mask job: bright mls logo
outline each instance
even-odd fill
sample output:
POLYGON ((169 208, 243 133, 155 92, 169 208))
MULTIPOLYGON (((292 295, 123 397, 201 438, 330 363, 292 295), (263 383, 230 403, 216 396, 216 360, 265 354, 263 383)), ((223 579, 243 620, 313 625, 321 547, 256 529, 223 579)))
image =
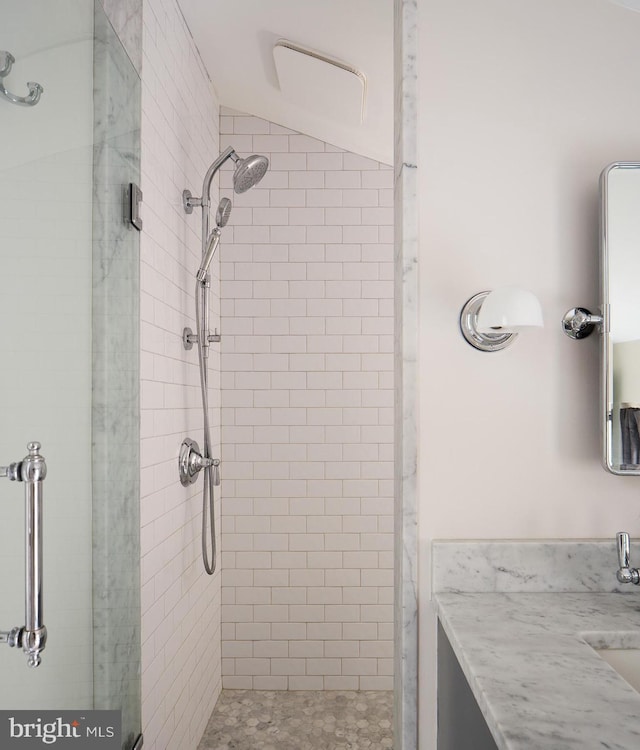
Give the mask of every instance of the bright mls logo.
POLYGON ((75 712, 63 711, 0 711, 0 750, 43 748, 45 746, 53 746, 57 750, 65 750, 70 747, 79 750, 92 750, 96 748, 103 750, 121 750, 121 711, 79 711, 75 712))

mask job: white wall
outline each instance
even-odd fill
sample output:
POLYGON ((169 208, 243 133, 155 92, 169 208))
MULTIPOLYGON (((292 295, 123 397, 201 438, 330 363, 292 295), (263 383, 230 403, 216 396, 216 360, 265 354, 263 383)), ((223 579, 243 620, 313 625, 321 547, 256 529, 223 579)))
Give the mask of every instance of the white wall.
POLYGON ((598 357, 596 336, 581 342, 571 341, 560 332, 561 314, 574 305, 597 306, 598 175, 611 161, 640 159, 637 124, 640 119, 637 40, 640 34, 640 16, 604 0, 474 1, 420 0, 419 120, 421 233, 420 264, 420 444, 421 748, 433 747, 433 620, 429 608, 429 543, 432 538, 476 538, 611 537, 622 527, 640 536, 639 480, 609 475, 600 465, 598 410, 598 357), (520 284, 533 290, 542 301, 547 327, 521 336, 514 347, 497 354, 483 354, 466 345, 458 330, 459 309, 471 294, 505 284, 520 284))
MULTIPOLYGON (((284 0, 243 0, 239 2, 203 2, 199 0, 179 0, 208 69, 215 77, 221 101, 230 107, 246 111, 343 148, 391 164, 393 157, 393 3, 388 0, 284 0), (289 94, 286 85, 281 88, 274 58, 274 45, 283 38, 354 67, 366 76, 365 108, 363 122, 356 126, 345 115, 345 103, 338 94, 339 86, 330 83, 316 70, 304 73, 308 89, 328 104, 323 108, 317 101, 309 106, 289 94), (210 29, 222 29, 212 44, 210 29)), ((358 106, 359 92, 354 78, 356 95, 349 99, 347 106, 358 106)))
MULTIPOLYGON (((144 7, 142 101, 142 177, 144 230, 141 239, 141 524, 142 628, 142 713, 145 747, 157 750, 192 750, 198 743, 220 691, 220 574, 206 576, 200 556, 201 501, 202 479, 187 490, 179 484, 176 458, 182 438, 190 436, 202 444, 202 422, 196 350, 184 351, 180 335, 185 324, 195 329, 194 312, 195 273, 200 262, 200 211, 187 216, 182 209, 181 194, 186 186, 199 195, 205 171, 218 153, 218 108, 215 92, 174 0, 145 0, 144 7)), ((209 359, 212 415, 219 406, 219 355, 213 350, 209 359)), ((219 311, 219 283, 213 280, 213 310, 219 311)), ((219 429, 212 433, 214 453, 219 454, 219 429)), ((212 269, 217 279, 217 264, 212 269)))
POLYGON ((231 195, 231 170, 222 170, 221 189, 232 197, 235 205, 221 243, 222 270, 223 578, 223 685, 229 688, 280 689, 392 689, 393 514, 393 247, 392 170, 384 165, 260 119, 223 109, 220 147, 233 146, 241 153, 266 153, 271 168, 261 183, 243 195, 231 195))

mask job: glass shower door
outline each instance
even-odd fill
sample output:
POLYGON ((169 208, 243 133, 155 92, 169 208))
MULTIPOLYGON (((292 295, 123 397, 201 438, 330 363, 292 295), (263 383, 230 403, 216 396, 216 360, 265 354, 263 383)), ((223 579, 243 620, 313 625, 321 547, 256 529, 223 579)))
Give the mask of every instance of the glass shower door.
MULTIPOLYGON (((56 13, 57 2, 0 0, 0 49, 16 58, 9 75, 1 79, 6 89, 19 96, 27 94, 27 81, 37 81, 45 90, 35 106, 20 106, 0 96, 0 314, 4 344, 1 351, 0 386, 3 404, 0 425, 0 465, 23 458, 29 440, 39 440, 50 471, 44 485, 44 622, 50 634, 38 669, 28 669, 20 650, 0 647, 0 706, 4 708, 91 708, 92 675, 91 426, 91 242, 93 134, 93 8, 82 2, 64 3, 66 14, 56 13)), ((0 545, 3 574, 0 601, 0 629, 24 625, 24 504, 22 484, 0 480, 0 545)))
MULTIPOLYGON (((0 709, 123 709, 123 747, 130 748, 140 730, 139 657, 138 445, 137 440, 138 392, 137 367, 138 239, 123 221, 123 186, 139 179, 139 79, 100 7, 82 0, 0 0, 0 52, 10 53, 15 62, 0 82, 9 95, 0 94, 0 314, 2 337, 0 352, 0 465, 23 459, 28 441, 39 440, 49 469, 44 485, 43 619, 49 634, 40 667, 29 669, 20 650, 0 643, 0 709), (44 90, 38 103, 21 102, 33 80, 44 90)), ((24 625, 25 587, 24 490, 22 484, 0 479, 0 562, 3 571, 0 600, 0 631, 24 625)))

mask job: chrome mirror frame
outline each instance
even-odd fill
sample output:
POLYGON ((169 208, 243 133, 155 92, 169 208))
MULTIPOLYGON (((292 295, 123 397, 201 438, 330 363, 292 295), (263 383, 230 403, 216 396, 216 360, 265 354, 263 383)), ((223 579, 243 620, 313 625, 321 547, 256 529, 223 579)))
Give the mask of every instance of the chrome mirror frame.
MULTIPOLYGON (((566 335, 574 339, 581 339, 587 337, 597 328, 600 333, 600 403, 599 408, 601 431, 601 455, 604 468, 613 474, 626 476, 633 475, 640 475, 640 460, 636 463, 624 463, 621 455, 619 461, 615 461, 614 451, 618 445, 614 437, 614 426, 621 431, 614 409, 617 396, 620 412, 624 408, 640 408, 640 399, 637 406, 624 406, 619 393, 614 393, 614 345, 611 335, 611 209, 610 176, 617 170, 636 170, 640 179, 640 162, 618 162, 609 163, 600 174, 599 185, 600 207, 599 258, 599 314, 592 314, 587 308, 575 307, 567 311, 562 321, 562 328, 566 335)), ((630 315, 619 314, 619 308, 623 303, 619 299, 614 301, 617 322, 628 322, 630 315)), ((623 440, 621 435, 619 443, 621 453, 623 450, 623 440)), ((618 343, 636 343, 636 338, 628 342, 622 341, 618 343)), ((638 237, 640 241, 640 230, 637 230, 638 237)), ((640 197, 640 181, 638 191, 640 197)))
POLYGON ((610 330, 611 298, 610 275, 611 254, 610 231, 610 201, 609 178, 614 170, 629 169, 638 170, 640 179, 640 162, 620 162, 612 163, 605 167, 600 176, 599 184, 600 200, 600 307, 603 319, 600 327, 601 395, 600 415, 601 427, 602 460, 605 468, 613 474, 626 476, 633 475, 640 475, 640 464, 635 468, 623 468, 623 462, 614 463, 614 398, 613 343, 610 330))

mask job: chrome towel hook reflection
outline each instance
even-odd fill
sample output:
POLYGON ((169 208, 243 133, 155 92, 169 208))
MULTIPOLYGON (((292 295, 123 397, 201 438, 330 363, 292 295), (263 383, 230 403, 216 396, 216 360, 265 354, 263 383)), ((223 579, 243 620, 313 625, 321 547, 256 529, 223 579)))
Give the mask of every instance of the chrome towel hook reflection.
POLYGON ((14 57, 10 52, 0 50, 0 95, 12 103, 22 106, 33 106, 37 104, 44 89, 39 83, 30 81, 26 83, 30 93, 24 97, 17 96, 9 92, 4 86, 2 79, 8 76, 15 61, 14 57))

